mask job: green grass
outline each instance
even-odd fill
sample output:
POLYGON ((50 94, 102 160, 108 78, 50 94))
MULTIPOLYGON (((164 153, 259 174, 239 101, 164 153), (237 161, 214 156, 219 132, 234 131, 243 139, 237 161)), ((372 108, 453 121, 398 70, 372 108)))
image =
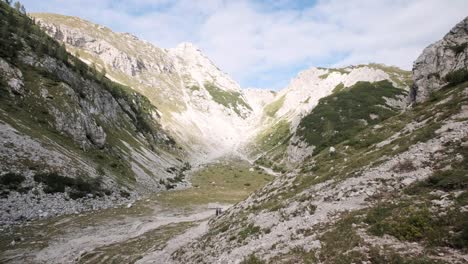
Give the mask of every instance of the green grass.
POLYGON ((286 98, 287 97, 283 96, 273 102, 265 106, 263 110, 266 115, 272 117, 276 116, 275 115, 278 111, 283 105, 286 98))
POLYGON ((238 242, 242 242, 246 240, 249 237, 258 235, 261 231, 260 227, 252 224, 249 224, 249 225, 240 231, 237 236, 238 242))
POLYGON ((359 82, 351 87, 340 91, 330 96, 320 99, 318 104, 309 115, 302 119, 299 125, 297 134, 305 139, 308 144, 316 146, 315 154, 326 148, 339 143, 356 135, 367 127, 367 125, 374 125, 398 113, 398 109, 384 108, 385 100, 383 97, 392 98, 398 95, 403 95, 405 91, 393 87, 387 80, 375 83, 363 82, 359 82), (375 114, 377 118, 371 118, 369 114, 375 114))
POLYGON ((266 262, 257 257, 255 254, 251 254, 243 259, 240 263, 241 264, 266 264, 266 262))
POLYGON ((331 230, 326 232, 319 238, 322 244, 319 256, 320 262, 329 263, 352 263, 357 261, 363 259, 363 254, 360 252, 355 250, 356 247, 360 246, 363 242, 359 235, 355 231, 352 227, 352 224, 356 222, 352 214, 346 215, 334 225, 331 230))
POLYGON ((273 179, 273 177, 257 170, 251 171, 248 163, 240 161, 235 162, 212 164, 195 172, 190 180, 193 186, 192 188, 182 190, 163 192, 158 199, 164 204, 181 207, 204 204, 213 202, 226 203, 235 203, 244 199, 254 191, 260 188, 273 179))
POLYGON ((325 74, 319 76, 319 78, 323 80, 324 80, 325 78, 326 80, 329 75, 329 73, 325 73, 325 74))
POLYGON ((381 236, 388 234, 402 240, 414 242, 429 238, 436 238, 440 236, 434 228, 436 221, 427 207, 423 205, 414 206, 379 205, 368 213, 365 222, 370 225, 369 232, 374 235, 381 236))
POLYGON ((281 120, 276 123, 266 130, 262 131, 256 138, 257 145, 261 151, 269 151, 285 142, 289 139, 291 133, 289 123, 285 120, 281 120))
POLYGON ((226 107, 231 109, 236 112, 240 117, 241 115, 240 109, 241 105, 247 109, 252 110, 250 106, 245 102, 240 93, 233 91, 227 91, 223 90, 211 83, 204 83, 205 88, 212 97, 215 102, 226 107))
POLYGON ((338 93, 339 92, 345 88, 344 84, 343 83, 339 83, 339 84, 335 86, 336 87, 332 90, 332 94, 338 93))

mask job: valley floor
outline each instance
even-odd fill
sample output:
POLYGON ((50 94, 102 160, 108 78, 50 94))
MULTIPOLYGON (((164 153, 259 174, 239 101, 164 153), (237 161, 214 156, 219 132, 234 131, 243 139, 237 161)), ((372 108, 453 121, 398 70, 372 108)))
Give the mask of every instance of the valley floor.
POLYGON ((183 190, 169 191, 152 195, 124 207, 108 209, 84 214, 63 216, 44 220, 34 221, 21 226, 8 228, 2 231, 0 237, 0 262, 17 263, 115 263, 166 263, 172 252, 206 232, 208 220, 215 216, 215 208, 227 209, 231 205, 245 198, 252 192, 272 180, 272 176, 258 170, 253 170, 248 163, 240 161, 219 161, 204 167, 193 173, 191 180, 193 187, 183 190))

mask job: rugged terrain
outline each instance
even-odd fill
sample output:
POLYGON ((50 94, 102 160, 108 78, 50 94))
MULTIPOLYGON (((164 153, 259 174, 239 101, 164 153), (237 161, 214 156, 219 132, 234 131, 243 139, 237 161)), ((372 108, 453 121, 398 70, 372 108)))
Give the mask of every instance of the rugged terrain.
POLYGON ((97 263, 108 262, 169 263, 466 263, 468 259, 468 166, 468 45, 468 18, 459 23, 441 40, 425 49, 414 64, 413 73, 376 63, 331 69, 313 67, 298 74, 286 88, 277 92, 242 88, 190 43, 184 43, 172 49, 162 49, 126 33, 120 33, 78 18, 52 14, 32 14, 33 20, 0 2, 1 19, 0 80, 0 184, 1 190, 0 219, 2 226, 0 261, 16 263, 97 263), (219 216, 213 216, 215 207, 226 210, 219 216))
MULTIPOLYGON (((295 136, 300 140, 299 147, 308 149, 309 153, 269 184, 229 210, 226 214, 210 221, 210 230, 188 246, 181 248, 173 254, 174 261, 182 263, 414 263, 466 263, 468 259, 467 249, 468 219, 467 203, 468 161, 468 74, 466 60, 467 18, 456 26, 440 41, 426 49, 414 64, 414 83, 407 108, 396 99, 408 93, 396 89, 391 82, 385 81, 374 83, 361 82, 346 88, 344 84, 336 88, 332 95, 320 99, 318 105, 300 121, 295 134, 281 137, 278 146, 287 145, 295 136), (427 70, 441 65, 453 65, 449 72, 440 72, 438 76, 427 70), (427 86, 420 81, 437 78, 438 86, 427 86), (454 50, 446 47, 455 43, 461 47, 454 50), (434 46, 447 52, 433 53, 434 46)), ((284 148, 277 158, 266 158, 262 162, 274 162, 285 158, 284 148)))

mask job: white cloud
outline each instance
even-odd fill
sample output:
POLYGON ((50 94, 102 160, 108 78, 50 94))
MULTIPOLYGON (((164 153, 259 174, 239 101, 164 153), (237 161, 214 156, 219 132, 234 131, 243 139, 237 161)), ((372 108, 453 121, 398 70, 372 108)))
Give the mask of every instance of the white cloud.
POLYGON ((284 78, 292 77, 288 69, 315 65, 324 66, 339 66, 358 63, 377 62, 395 65, 407 69, 411 68, 412 63, 426 46, 442 37, 448 30, 465 17, 468 9, 468 1, 464 0, 441 1, 437 0, 328 0, 321 0, 300 5, 298 1, 283 0, 274 2, 241 0, 235 1, 217 0, 143 0, 112 1, 108 0, 97 1, 85 0, 45 0, 41 1, 25 0, 26 7, 32 11, 47 11, 79 16, 108 26, 117 31, 127 31, 163 47, 172 47, 183 41, 194 42, 222 69, 229 73, 244 86, 251 85, 254 79, 260 80, 255 83, 265 87, 277 87, 285 82, 284 78))

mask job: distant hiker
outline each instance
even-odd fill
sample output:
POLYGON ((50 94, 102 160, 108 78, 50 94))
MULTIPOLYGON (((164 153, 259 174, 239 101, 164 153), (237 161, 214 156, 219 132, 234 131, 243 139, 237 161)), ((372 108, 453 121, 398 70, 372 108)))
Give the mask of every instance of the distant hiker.
POLYGON ((221 215, 222 211, 222 209, 220 208, 216 208, 216 216, 217 216, 221 215))

